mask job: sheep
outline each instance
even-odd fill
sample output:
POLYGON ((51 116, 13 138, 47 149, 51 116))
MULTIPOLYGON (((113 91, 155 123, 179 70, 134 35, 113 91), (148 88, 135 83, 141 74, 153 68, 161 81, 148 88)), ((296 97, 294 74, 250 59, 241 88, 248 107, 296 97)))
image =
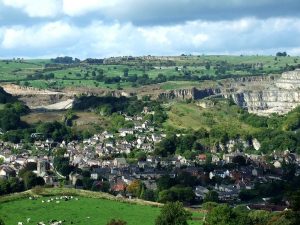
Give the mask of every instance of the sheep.
POLYGON ((32 218, 27 218, 27 223, 29 223, 31 219, 32 218))
POLYGON ((61 203, 59 202, 61 201, 56 201, 57 204, 61 203))
POLYGON ((23 222, 18 222, 18 225, 23 225, 23 222))
POLYGON ((43 221, 42 222, 38 222, 37 225, 46 225, 43 221))
POLYGON ((51 223, 51 225, 62 225, 62 221, 56 221, 58 222, 51 223))

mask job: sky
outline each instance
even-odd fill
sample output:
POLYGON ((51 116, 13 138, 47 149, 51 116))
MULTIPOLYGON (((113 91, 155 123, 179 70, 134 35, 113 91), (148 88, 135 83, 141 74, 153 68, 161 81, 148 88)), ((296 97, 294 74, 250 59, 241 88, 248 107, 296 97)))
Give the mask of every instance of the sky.
POLYGON ((83 59, 90 57, 101 58, 115 56, 168 55, 192 54, 197 55, 207 54, 260 55, 274 55, 279 51, 285 51, 291 55, 300 55, 300 0, 294 0, 0 0, 0 58, 22 57, 27 58, 47 58, 67 55, 83 59))

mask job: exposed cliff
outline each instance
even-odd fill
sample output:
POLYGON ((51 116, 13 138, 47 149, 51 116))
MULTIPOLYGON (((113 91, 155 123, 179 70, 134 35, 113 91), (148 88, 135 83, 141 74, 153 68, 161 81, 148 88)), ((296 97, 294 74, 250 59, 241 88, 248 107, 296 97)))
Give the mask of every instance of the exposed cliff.
POLYGON ((259 88, 254 88, 250 85, 249 85, 235 93, 231 93, 230 95, 226 95, 225 97, 231 96, 236 103, 241 106, 248 109, 249 112, 255 113, 261 115, 268 115, 272 113, 285 114, 299 105, 300 105, 300 70, 294 70, 296 71, 287 72, 283 73, 279 79, 275 79, 274 82, 271 82, 264 84, 259 88))
POLYGON ((296 71, 286 72, 279 76, 258 76, 223 80, 225 81, 220 82, 218 87, 213 88, 201 89, 196 88, 172 90, 159 95, 159 99, 178 99, 182 100, 187 99, 199 100, 208 97, 221 96, 227 98, 232 98, 235 103, 240 106, 247 109, 250 112, 262 115, 268 115, 273 113, 284 114, 295 108, 296 106, 300 105, 300 70, 294 70, 296 71))
POLYGON ((72 107, 73 100, 75 96, 82 95, 86 95, 107 96, 107 95, 116 97, 125 96, 129 96, 132 94, 117 90, 106 90, 95 88, 79 88, 75 89, 69 88, 62 91, 57 91, 47 90, 30 87, 26 87, 13 84, 5 84, 0 87, 12 96, 16 96, 20 100, 24 102, 28 107, 32 109, 57 110, 66 109, 72 107))
POLYGON ((202 99, 207 97, 216 95, 221 94, 221 89, 217 88, 213 89, 213 88, 202 89, 193 88, 189 89, 180 89, 168 91, 169 92, 160 93, 158 97, 160 99, 182 99, 180 100, 190 99, 197 100, 202 99))

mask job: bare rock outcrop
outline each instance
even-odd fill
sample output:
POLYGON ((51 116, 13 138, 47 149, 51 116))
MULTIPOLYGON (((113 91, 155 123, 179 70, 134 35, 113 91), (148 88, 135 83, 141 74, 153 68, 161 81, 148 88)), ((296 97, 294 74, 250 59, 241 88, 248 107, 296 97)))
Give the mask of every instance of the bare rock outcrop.
POLYGON ((190 89, 181 89, 173 90, 166 92, 160 93, 158 97, 160 99, 179 99, 183 100, 190 99, 197 100, 205 98, 211 96, 217 95, 221 93, 221 90, 218 88, 212 88, 202 89, 192 88, 190 89))
POLYGON ((237 105, 246 108, 249 112, 261 115, 269 115, 273 113, 281 114, 285 114, 293 109, 299 105, 300 105, 300 70, 294 70, 296 71, 287 72, 283 73, 281 77, 272 83, 267 84, 263 85, 260 89, 255 89, 250 85, 243 90, 235 93, 231 93, 230 95, 237 105))

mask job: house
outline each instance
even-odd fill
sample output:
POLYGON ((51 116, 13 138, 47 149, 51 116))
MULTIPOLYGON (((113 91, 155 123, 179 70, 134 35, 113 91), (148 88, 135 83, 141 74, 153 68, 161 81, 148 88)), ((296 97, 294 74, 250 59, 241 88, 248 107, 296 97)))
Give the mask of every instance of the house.
POLYGON ((78 180, 82 180, 83 178, 83 176, 75 172, 71 172, 69 175, 69 179, 71 183, 71 184, 75 186, 78 180))
POLYGON ((118 168, 127 167, 128 165, 125 158, 115 158, 113 161, 113 166, 117 167, 118 168))
POLYGON ((162 137, 160 135, 156 134, 152 134, 152 141, 156 143, 161 141, 162 139, 162 137))
POLYGON ((47 160, 39 159, 37 163, 37 175, 39 176, 44 173, 50 170, 50 164, 47 160))
POLYGON ((105 136, 106 139, 113 138, 114 138, 114 135, 111 133, 106 133, 105 136))
POLYGON ((118 133, 119 132, 121 137, 124 137, 128 135, 129 134, 134 134, 134 130, 129 128, 123 128, 119 129, 118 133))
POLYGON ((194 191, 195 194, 198 199, 202 200, 206 197, 205 196, 209 191, 208 189, 202 186, 196 186, 195 190, 194 191))
POLYGON ((197 157, 197 159, 200 161, 198 162, 205 163, 207 158, 206 154, 199 154, 197 157))
POLYGON ((154 146, 152 144, 148 143, 143 143, 145 144, 141 144, 139 148, 142 150, 144 150, 146 152, 150 152, 154 151, 154 146))
POLYGON ((41 177, 44 179, 45 183, 45 184, 49 185, 53 185, 55 180, 54 175, 49 172, 43 172, 45 173, 41 174, 41 177))
POLYGON ((27 163, 27 159, 23 158, 17 158, 15 161, 16 163, 22 166, 23 166, 27 163))
POLYGON ((223 178, 223 179, 230 176, 230 172, 227 170, 213 170, 215 171, 211 171, 209 174, 209 178, 212 179, 214 178, 212 177, 216 177, 215 176, 223 178))
POLYGON ((141 181, 145 184, 146 188, 146 189, 151 190, 157 190, 157 185, 155 181, 156 180, 144 180, 146 181, 141 181))
POLYGON ((248 180, 242 179, 243 180, 239 180, 235 182, 235 185, 238 190, 244 190, 242 189, 250 190, 254 188, 254 186, 252 182, 248 180))
POLYGON ((143 124, 141 123, 135 123, 134 128, 136 131, 142 132, 144 129, 143 124))
POLYGON ((16 175, 16 171, 11 167, 7 165, 4 165, 0 166, 0 178, 2 177, 6 178, 15 177, 16 175))

